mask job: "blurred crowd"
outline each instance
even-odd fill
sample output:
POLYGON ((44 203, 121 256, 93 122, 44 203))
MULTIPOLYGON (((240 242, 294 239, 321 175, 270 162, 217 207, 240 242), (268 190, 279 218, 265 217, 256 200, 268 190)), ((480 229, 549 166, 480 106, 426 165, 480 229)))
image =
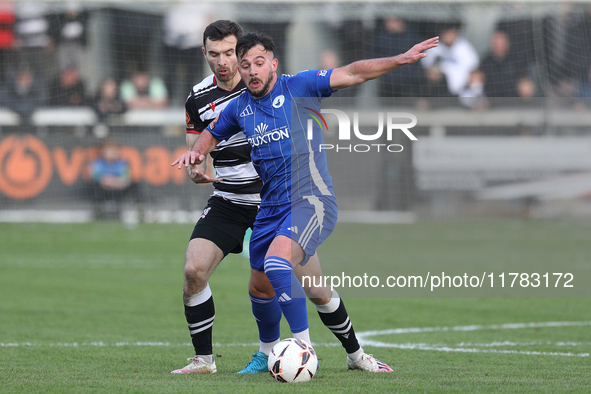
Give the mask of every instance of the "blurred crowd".
POLYGON ((468 37, 463 34, 461 23, 441 23, 436 27, 420 22, 410 23, 398 18, 386 18, 374 34, 372 55, 381 57, 403 52, 415 42, 433 35, 440 35, 440 45, 427 52, 428 56, 417 64, 386 75, 379 80, 379 96, 384 97, 456 97, 462 106, 477 109, 484 109, 497 106, 529 106, 540 105, 539 97, 557 98, 556 102, 577 106, 585 106, 591 97, 591 4, 584 14, 577 13, 567 4, 563 4, 558 13, 544 18, 536 31, 533 19, 503 21, 496 24, 485 55, 480 55, 468 37))
MULTIPOLYGON (((83 72, 91 34, 90 23, 96 10, 85 9, 82 3, 67 3, 57 12, 42 3, 0 1, 0 106, 14 110, 26 120, 36 108, 52 106, 85 106, 94 108, 99 118, 103 120, 131 109, 157 109, 182 104, 191 87, 207 74, 201 54, 202 33, 205 26, 216 18, 209 5, 196 2, 171 3, 157 16, 122 10, 112 10, 109 31, 100 33, 109 35, 112 67, 91 90, 83 72), (158 39, 155 52, 154 39, 158 39)), ((477 50, 463 31, 462 24, 453 22, 409 21, 395 17, 388 17, 375 21, 370 29, 356 20, 331 30, 337 43, 335 49, 321 52, 319 62, 322 67, 334 67, 360 58, 389 56, 404 52, 417 42, 433 35, 440 35, 440 45, 430 51, 429 56, 415 65, 406 67, 380 78, 377 83, 377 94, 381 97, 455 97, 460 105, 475 109, 488 108, 495 105, 491 98, 520 98, 522 106, 538 97, 582 98, 572 103, 584 106, 591 97, 591 6, 585 14, 575 12, 567 5, 557 13, 544 17, 540 23, 534 23, 533 17, 499 22, 492 34, 487 52, 477 50)), ((269 32, 277 39, 278 48, 285 52, 287 23, 242 23, 246 30, 255 28, 269 32)), ((430 104, 419 100, 416 104, 428 108, 430 104)))
MULTIPOLYGON (((105 76, 95 89, 91 89, 82 72, 90 38, 89 24, 92 17, 92 11, 86 10, 81 2, 68 2, 60 12, 52 12, 47 3, 0 1, 0 106, 16 111, 26 122, 34 110, 41 107, 93 107, 100 120, 123 113, 128 109, 153 109, 164 108, 169 105, 169 91, 176 81, 176 72, 184 65, 186 79, 194 82, 182 85, 191 87, 201 75, 200 61, 201 35, 205 24, 199 25, 190 38, 181 43, 167 34, 163 43, 163 58, 165 79, 152 73, 150 69, 146 39, 151 40, 152 18, 131 15, 124 11, 114 13, 112 30, 101 34, 110 35, 115 61, 112 75, 105 76)), ((175 21, 168 21, 169 28, 167 32, 174 30, 175 21)), ((181 94, 186 96, 189 88, 181 94)), ((170 9, 172 14, 179 11, 170 9)), ((194 16, 194 12, 184 16, 194 16)))

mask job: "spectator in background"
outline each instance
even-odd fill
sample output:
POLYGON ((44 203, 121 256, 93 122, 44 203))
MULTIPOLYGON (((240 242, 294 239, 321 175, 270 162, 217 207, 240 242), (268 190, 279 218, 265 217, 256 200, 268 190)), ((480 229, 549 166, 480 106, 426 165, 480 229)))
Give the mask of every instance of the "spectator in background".
POLYGON ((14 36, 14 31, 13 31, 16 18, 13 9, 13 3, 10 1, 0 1, 0 83, 5 82, 10 65, 11 67, 10 61, 13 56, 14 36))
MULTIPOLYGON (((374 50, 373 57, 378 58, 392 56, 393 53, 404 53, 412 47, 415 43, 420 41, 420 37, 414 32, 409 29, 407 23, 403 20, 397 17, 393 17, 384 20, 384 27, 376 35, 374 42, 374 50)), ((419 83, 423 76, 423 70, 419 64, 414 64, 399 69, 394 72, 386 74, 378 80, 379 92, 379 96, 384 97, 409 97, 416 96, 419 83)))
POLYGON ((509 56, 518 57, 523 64, 525 68, 535 67, 535 63, 540 58, 536 52, 536 43, 539 39, 538 17, 534 13, 528 14, 523 12, 526 7, 523 2, 505 5, 506 15, 511 16, 507 19, 502 20, 497 23, 496 31, 502 31, 507 34, 510 43, 509 56))
POLYGON ((462 89, 466 87, 470 79, 470 74, 479 67, 479 56, 470 42, 460 35, 460 29, 458 25, 454 24, 443 28, 440 34, 440 41, 439 46, 431 49, 426 52, 428 56, 422 60, 423 67, 428 68, 435 62, 439 60, 440 68, 446 78, 450 93, 453 95, 458 95, 462 89))
POLYGON ((91 162, 89 170, 91 178, 91 195, 96 205, 96 212, 99 217, 118 217, 121 210, 121 203, 124 198, 131 196, 135 203, 142 203, 142 196, 138 184, 132 181, 129 162, 120 156, 118 143, 112 139, 106 139, 101 146, 100 156, 91 162))
POLYGON ((79 3, 71 2, 66 5, 66 12, 52 19, 52 24, 51 28, 52 38, 56 47, 58 66, 60 69, 70 64, 75 64, 79 69, 82 65, 82 60, 87 43, 87 35, 88 13, 84 11, 79 3))
POLYGON ((491 103, 497 107, 531 109, 543 109, 543 102, 535 98, 540 97, 540 90, 532 77, 524 72, 516 77, 515 96, 510 98, 505 98, 497 100, 491 99, 491 103))
POLYGON ((211 22, 212 9, 209 4, 183 0, 169 6, 164 14, 163 27, 164 56, 163 57, 166 86, 172 98, 184 99, 185 92, 189 91, 195 82, 202 79, 203 67, 203 57, 201 53, 203 29, 211 22))
POLYGON ((50 97, 49 105, 53 106, 84 106, 88 104, 85 85, 81 78, 80 72, 77 66, 71 63, 63 68, 57 78, 54 79, 50 85, 49 93, 50 97))
POLYGON ((46 18, 46 13, 47 5, 44 3, 30 2, 17 2, 15 9, 16 13, 15 34, 15 47, 18 53, 17 59, 28 64, 32 67, 36 75, 45 80, 49 79, 52 66, 52 54, 53 48, 52 41, 49 35, 49 24, 46 18))
POLYGON ((0 105, 8 108, 18 113, 21 117, 22 122, 26 124, 30 121, 31 114, 38 108, 46 105, 46 101, 47 93, 43 82, 39 80, 36 76, 33 69, 26 64, 22 63, 15 71, 9 73, 9 79, 0 90, 0 105))
POLYGON ((490 53, 484 60, 481 65, 481 69, 486 77, 486 83, 484 87, 484 91, 488 97, 515 97, 517 93, 516 88, 518 75, 525 69, 526 65, 520 62, 519 59, 510 52, 510 43, 508 35, 503 31, 496 31, 491 38, 491 48, 490 53))
MULTIPOLYGON (((537 99, 540 95, 540 90, 532 78, 528 74, 524 74, 517 78, 517 84, 516 88, 517 94, 517 99, 508 100, 507 104, 510 105, 512 101, 516 101, 514 108, 516 107, 526 109, 544 109, 544 104, 541 100, 537 99)), ((543 135, 545 132, 545 125, 530 126, 522 125, 517 127, 517 131, 519 135, 526 136, 543 135)))
POLYGON ((538 89, 535 83, 532 78, 527 75, 523 75, 517 79, 516 89, 517 93, 517 97, 524 99, 528 101, 538 96, 539 98, 538 89))
POLYGON ((415 104, 418 109, 423 110, 434 109, 443 107, 449 104, 448 100, 438 100, 438 98, 446 98, 453 97, 449 91, 446 79, 439 67, 439 62, 435 62, 426 70, 424 79, 418 86, 418 96, 420 97, 415 104))
POLYGON ((137 71, 129 80, 125 80, 121 85, 121 98, 129 109, 158 109, 168 106, 168 92, 164 83, 160 78, 151 76, 147 71, 137 71))
POLYGON ((485 86, 487 79, 486 75, 478 69, 471 72, 469 81, 466 87, 461 90, 459 96, 459 100, 462 105, 473 110, 483 110, 489 107, 486 99, 485 86))
POLYGON ((126 109, 126 105, 119 97, 119 89, 116 81, 112 78, 106 78, 100 86, 94 102, 94 107, 100 121, 104 121, 111 115, 122 114, 126 109))
POLYGON ((439 62, 435 62, 428 68, 425 73, 425 77, 423 82, 419 84, 418 88, 420 97, 452 97, 452 95, 449 91, 449 88, 445 76, 440 69, 439 62))

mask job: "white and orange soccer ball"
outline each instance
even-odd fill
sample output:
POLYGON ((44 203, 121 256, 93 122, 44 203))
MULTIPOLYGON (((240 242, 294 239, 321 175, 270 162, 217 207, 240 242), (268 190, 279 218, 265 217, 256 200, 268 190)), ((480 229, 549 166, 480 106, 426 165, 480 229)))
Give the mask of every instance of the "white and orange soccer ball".
POLYGON ((280 382, 306 382, 311 380, 317 371, 318 361, 315 351, 308 343, 299 339, 290 338, 277 343, 270 352, 268 360, 268 367, 270 372, 274 379, 280 382))

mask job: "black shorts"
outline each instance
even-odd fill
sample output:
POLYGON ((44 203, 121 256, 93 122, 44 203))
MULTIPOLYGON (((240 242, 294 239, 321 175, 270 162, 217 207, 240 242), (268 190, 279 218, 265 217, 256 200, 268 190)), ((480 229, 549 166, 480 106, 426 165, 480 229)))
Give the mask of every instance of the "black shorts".
POLYGON ((216 244, 223 251, 224 256, 230 253, 242 253, 244 237, 247 229, 252 228, 258 211, 258 207, 235 204, 218 196, 212 196, 195 226, 190 239, 201 238, 209 240, 216 244))

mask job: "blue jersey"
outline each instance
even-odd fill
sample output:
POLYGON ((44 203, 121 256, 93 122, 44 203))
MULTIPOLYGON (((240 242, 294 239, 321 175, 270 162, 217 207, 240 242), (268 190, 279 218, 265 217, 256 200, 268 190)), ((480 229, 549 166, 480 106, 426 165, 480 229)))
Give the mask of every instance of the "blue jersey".
POLYGON ((130 174, 130 166, 128 162, 121 159, 114 162, 107 162, 104 158, 100 157, 91 162, 91 175, 93 180, 97 182, 100 181, 101 177, 107 175, 113 176, 118 178, 129 179, 131 175, 130 174))
POLYGON ((285 75, 279 76, 273 89, 264 97, 257 99, 247 92, 230 102, 222 112, 218 121, 207 128, 217 140, 223 141, 242 130, 252 148, 251 155, 254 166, 263 182, 261 193, 261 207, 285 204, 304 196, 334 196, 332 179, 328 172, 325 152, 319 150, 322 142, 322 131, 316 122, 308 121, 313 118, 314 111, 320 113, 320 99, 331 95, 334 91, 330 86, 330 77, 332 70, 308 70, 293 76, 285 75), (313 132, 307 131, 310 126, 313 132))

